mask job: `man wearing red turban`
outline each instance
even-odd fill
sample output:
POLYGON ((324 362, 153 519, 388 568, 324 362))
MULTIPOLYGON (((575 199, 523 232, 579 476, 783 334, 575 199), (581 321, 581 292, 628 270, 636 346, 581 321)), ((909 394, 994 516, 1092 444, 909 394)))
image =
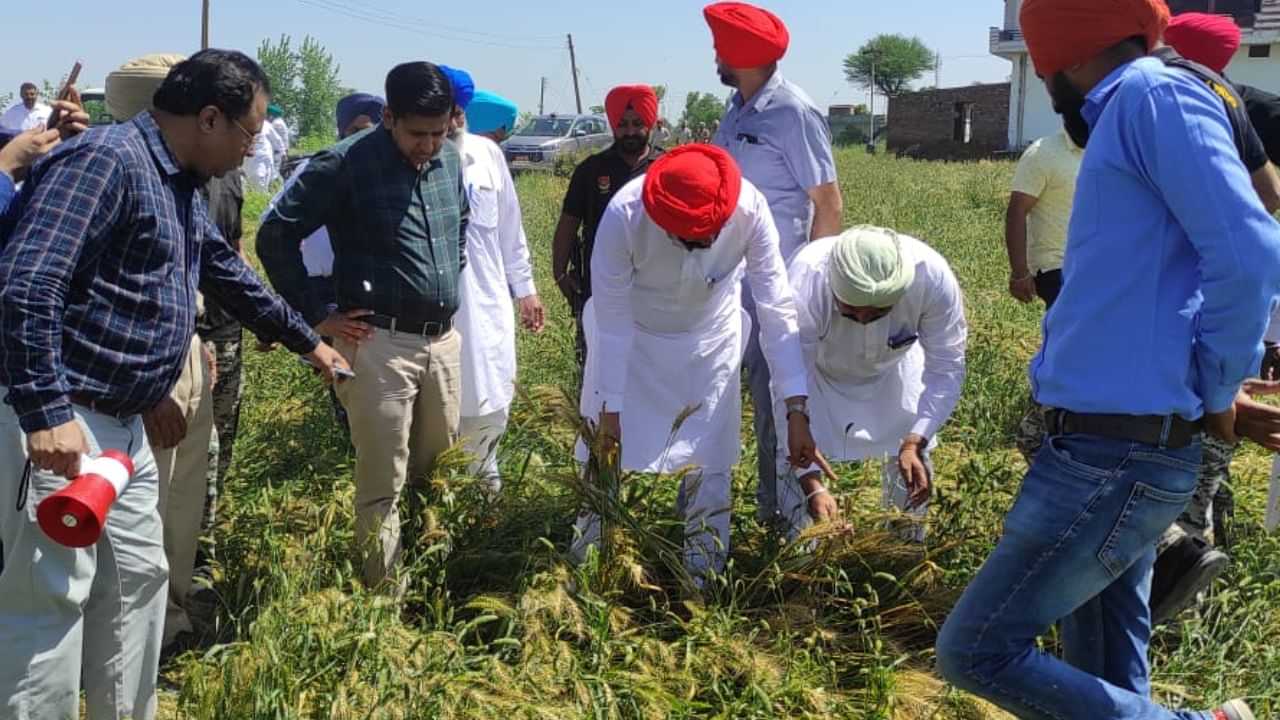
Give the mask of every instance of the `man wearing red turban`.
POLYGON ((615 138, 614 144, 582 161, 574 171, 563 202, 562 210, 553 240, 553 273, 559 288, 574 315, 577 326, 577 358, 580 366, 585 362, 586 345, 581 316, 582 308, 591 295, 591 257, 598 225, 613 195, 630 180, 644 173, 652 162, 663 152, 652 144, 652 132, 658 119, 658 99, 652 88, 646 85, 623 85, 610 90, 605 101, 606 114, 615 138))
MULTIPOLYGON (((842 204, 828 126, 824 115, 804 91, 784 78, 776 66, 787 50, 790 38, 787 28, 777 16, 761 8, 741 2, 719 2, 706 6, 703 13, 712 33, 718 72, 723 83, 737 89, 712 141, 729 151, 744 174, 766 197, 779 237, 783 260, 788 260, 800 247, 812 239, 838 235, 842 230, 842 204)), ((757 519, 781 529, 777 492, 776 467, 777 437, 772 414, 767 409, 773 406, 768 368, 753 329, 745 361, 754 408, 754 427, 757 440, 757 519)), ((745 303, 754 320, 753 288, 748 283, 745 303)))
MULTIPOLYGON (((740 290, 745 275, 754 283, 764 349, 781 395, 794 411, 788 416, 791 461, 801 465, 815 455, 804 406, 807 383, 798 335, 797 315, 766 199, 740 172, 731 155, 716 146, 693 144, 672 150, 653 163, 645 177, 632 180, 615 195, 601 222, 592 259, 593 296, 583 312, 588 349, 580 409, 585 418, 596 420, 607 445, 621 439, 621 468, 628 471, 667 473, 694 466, 681 488, 679 506, 686 520, 686 566, 695 577, 723 569, 729 545, 730 471, 739 459, 741 411, 739 374, 750 321, 743 310, 740 290)), ((580 558, 599 538, 599 508, 592 507, 578 517, 573 553, 580 558)), ((589 449, 579 442, 577 457, 586 462, 589 449)))
POLYGON ((1150 56, 1170 17, 1163 0, 1024 0, 1020 23, 1033 61, 1061 112, 1077 113, 1088 133, 1065 248, 1062 291, 1043 323, 1044 338, 1029 371, 1034 400, 1045 408, 1046 435, 1004 523, 1004 534, 949 616, 936 643, 938 669, 953 684, 1024 718, 1252 720, 1249 706, 1238 699, 1208 711, 1171 711, 1152 702, 1148 654, 1151 625, 1149 597, 1158 537, 1180 514, 1196 490, 1205 431, 1227 443, 1236 442, 1237 395, 1245 378, 1257 370, 1270 307, 1280 301, 1280 227, 1261 204, 1237 149, 1223 98, 1196 76, 1150 56), (1040 650, 1035 641, 1055 623, 1061 623, 1062 661, 1040 650))

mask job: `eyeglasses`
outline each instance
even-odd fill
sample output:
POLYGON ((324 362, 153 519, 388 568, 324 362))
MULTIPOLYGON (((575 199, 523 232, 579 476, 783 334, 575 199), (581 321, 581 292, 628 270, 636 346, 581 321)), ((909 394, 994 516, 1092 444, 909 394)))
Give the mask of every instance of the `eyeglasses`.
POLYGON ((240 130, 250 144, 256 139, 256 133, 249 132, 239 121, 227 116, 228 120, 240 130))

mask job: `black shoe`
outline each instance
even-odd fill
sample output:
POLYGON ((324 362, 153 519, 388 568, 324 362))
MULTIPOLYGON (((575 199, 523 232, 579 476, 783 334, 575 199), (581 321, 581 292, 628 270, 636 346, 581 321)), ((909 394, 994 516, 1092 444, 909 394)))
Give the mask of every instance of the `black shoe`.
POLYGON ((1171 619, 1195 601, 1196 597, 1210 586, 1230 563, 1227 555, 1209 546, 1203 539, 1187 535, 1161 553, 1155 564, 1150 600, 1153 626, 1171 619))

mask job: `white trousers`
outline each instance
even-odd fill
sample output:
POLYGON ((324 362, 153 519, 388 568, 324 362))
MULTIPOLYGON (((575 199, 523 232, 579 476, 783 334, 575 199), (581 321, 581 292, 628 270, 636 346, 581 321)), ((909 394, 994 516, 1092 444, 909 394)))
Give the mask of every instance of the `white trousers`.
MULTIPOLYGON (((682 482, 677 499, 677 512, 685 519, 685 565, 692 576, 701 577, 709 571, 722 572, 727 561, 730 542, 731 485, 730 470, 715 472, 690 473, 682 482)), ((572 557, 579 562, 583 561, 588 548, 597 545, 601 536, 600 517, 593 512, 585 511, 578 516, 570 552, 572 557)))
POLYGON ((480 480, 487 488, 489 492, 496 495, 503 488, 499 470, 497 453, 499 442, 506 431, 509 419, 509 407, 505 407, 500 410, 485 415, 460 418, 459 435, 465 451, 474 459, 469 468, 470 474, 480 480))
MULTIPOLYGON (((896 509, 905 513, 909 518, 891 524, 905 542, 923 543, 925 536, 925 520, 929 505, 928 501, 909 511, 906 510, 910 493, 899 469, 896 456, 884 458, 881 468, 881 508, 886 509, 896 509)), ((783 467, 779 467, 779 508, 788 526, 788 537, 793 540, 814 522, 808 512, 808 501, 793 467, 782 460, 783 467)), ((931 479, 934 475, 934 470, 928 450, 922 452, 923 462, 931 479)), ((834 492, 837 488, 828 488, 834 492)))
POLYGON ((120 420, 74 405, 73 409, 93 456, 108 448, 129 453, 135 468, 134 478, 111 508, 103 535, 95 545, 81 549, 65 547, 48 538, 36 523, 36 507, 41 500, 66 486, 66 479, 33 469, 27 474, 26 438, 10 405, 0 403, 0 541, 3 545, 3 569, 0 573, 0 716, 8 720, 63 720, 80 716, 79 690, 84 687, 89 720, 150 720, 156 713, 156 682, 166 602, 167 569, 158 503, 157 469, 139 416, 120 420))

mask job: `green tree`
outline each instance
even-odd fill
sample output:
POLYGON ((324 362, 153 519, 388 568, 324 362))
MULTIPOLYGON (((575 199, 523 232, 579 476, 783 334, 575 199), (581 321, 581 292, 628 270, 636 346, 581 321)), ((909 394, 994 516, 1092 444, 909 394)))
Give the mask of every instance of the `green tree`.
POLYGON ((851 84, 868 88, 874 79, 875 87, 887 96, 896 96, 905 91, 911 83, 935 67, 935 54, 918 38, 892 34, 882 34, 871 39, 856 52, 849 55, 842 61, 846 80, 851 84))
POLYGON ((282 34, 278 42, 273 44, 270 39, 264 39, 258 48, 257 57, 259 63, 270 80, 272 87, 272 101, 281 107, 286 117, 291 118, 299 117, 299 98, 298 91, 299 67, 298 56, 291 46, 291 37, 282 34))
POLYGON ((690 128, 709 127, 723 116, 724 110, 724 104, 717 96, 711 93, 695 92, 687 93, 684 111, 680 122, 686 127, 690 128))
POLYGON ((589 107, 589 112, 593 114, 601 114, 601 115, 605 113, 605 106, 601 105, 593 105, 589 107))
POLYGON ((340 67, 322 45, 312 37, 306 36, 298 48, 294 49, 289 35, 281 35, 276 43, 264 39, 258 50, 258 61, 270 79, 272 86, 272 101, 281 107, 286 119, 296 123, 300 137, 323 135, 331 138, 336 134, 333 125, 334 108, 345 91, 339 80, 340 67))

